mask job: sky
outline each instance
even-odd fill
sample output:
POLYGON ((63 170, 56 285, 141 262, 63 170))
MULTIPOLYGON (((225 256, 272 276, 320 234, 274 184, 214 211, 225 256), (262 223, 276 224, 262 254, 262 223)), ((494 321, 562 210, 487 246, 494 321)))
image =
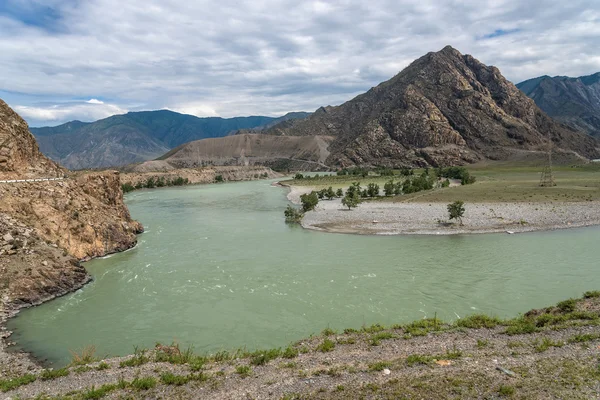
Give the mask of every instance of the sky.
POLYGON ((451 45, 465 54, 471 54, 487 65, 496 65, 508 79, 515 83, 542 75, 583 76, 600 71, 600 0, 339 0, 317 1, 287 0, 180 0, 0 0, 0 96, 33 126, 53 126, 71 120, 91 121, 130 111, 168 109, 201 117, 212 116, 282 115, 290 111, 313 111, 321 106, 340 104, 392 77, 414 60, 427 53, 451 45))

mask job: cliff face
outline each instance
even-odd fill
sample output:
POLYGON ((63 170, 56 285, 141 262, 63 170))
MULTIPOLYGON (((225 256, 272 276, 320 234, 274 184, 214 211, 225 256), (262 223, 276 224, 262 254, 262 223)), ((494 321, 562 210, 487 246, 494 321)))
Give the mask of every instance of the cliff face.
POLYGON ((0 99, 0 180, 20 180, 61 177, 65 179, 53 181, 0 182, 0 310, 9 311, 15 308, 37 304, 81 287, 90 278, 79 261, 130 248, 136 244, 136 234, 142 231, 141 225, 132 219, 123 201, 119 172, 73 174, 48 159, 40 153, 36 141, 29 131, 26 123, 0 99))
POLYGON ((504 78, 497 68, 484 65, 470 55, 464 55, 449 46, 438 52, 428 54, 414 62, 392 79, 337 107, 322 107, 305 120, 287 121, 269 129, 267 133, 277 135, 328 135, 336 137, 329 149, 331 153, 326 162, 331 165, 368 164, 398 166, 403 165, 425 166, 464 164, 487 158, 492 159, 505 158, 512 149, 545 150, 549 142, 566 151, 573 151, 586 158, 597 158, 600 154, 600 142, 557 123, 542 112, 535 103, 504 78))
POLYGON ((0 179, 24 179, 46 177, 44 178, 63 176, 66 171, 55 163, 44 157, 40 152, 34 137, 29 131, 27 125, 18 114, 15 113, 5 102, 0 99, 0 179))
POLYGON ((545 76, 533 79, 517 84, 517 87, 534 100, 538 107, 552 117, 569 126, 587 133, 600 139, 600 72, 592 75, 574 78, 561 76, 553 77, 545 76))

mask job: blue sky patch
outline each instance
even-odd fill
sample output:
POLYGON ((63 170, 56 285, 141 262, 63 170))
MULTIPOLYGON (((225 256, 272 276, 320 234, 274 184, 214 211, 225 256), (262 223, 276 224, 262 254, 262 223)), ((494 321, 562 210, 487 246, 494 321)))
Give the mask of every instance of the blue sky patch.
POLYGON ((61 24, 62 16, 59 9, 29 1, 7 0, 0 0, 0 15, 20 22, 26 25, 40 28, 49 32, 56 32, 63 30, 63 25, 61 24))
POLYGON ((520 29, 510 29, 508 30, 498 29, 493 32, 489 34, 487 34, 481 37, 481 39, 489 39, 504 36, 511 34, 516 33, 520 31, 520 29))

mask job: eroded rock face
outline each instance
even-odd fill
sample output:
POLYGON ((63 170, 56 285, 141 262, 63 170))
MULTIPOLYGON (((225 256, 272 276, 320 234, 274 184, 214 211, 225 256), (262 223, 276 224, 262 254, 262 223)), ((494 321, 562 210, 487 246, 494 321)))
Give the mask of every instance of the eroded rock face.
POLYGON ((481 159, 497 159, 506 157, 512 149, 545 151, 550 143, 561 149, 573 151, 586 158, 598 158, 600 154, 600 142, 557 123, 542 112, 535 103, 504 78, 497 68, 484 65, 470 55, 464 55, 449 46, 436 53, 430 53, 414 62, 396 76, 348 102, 336 107, 322 107, 305 120, 287 121, 268 130, 269 135, 328 135, 337 137, 329 147, 330 155, 326 162, 331 165, 367 164, 397 166, 407 165, 420 166, 456 165, 474 162, 481 159))
POLYGON ((55 163, 46 158, 40 152, 34 137, 29 131, 27 125, 18 114, 15 113, 5 102, 0 99, 0 179, 23 179, 45 177, 56 177, 63 176, 66 171, 55 163))

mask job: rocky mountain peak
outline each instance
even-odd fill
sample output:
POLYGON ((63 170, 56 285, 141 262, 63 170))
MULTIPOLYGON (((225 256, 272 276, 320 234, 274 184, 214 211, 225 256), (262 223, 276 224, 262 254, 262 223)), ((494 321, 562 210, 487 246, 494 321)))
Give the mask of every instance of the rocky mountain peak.
POLYGON ((391 79, 337 107, 328 107, 326 114, 321 108, 307 119, 273 127, 267 133, 279 135, 320 135, 336 137, 329 149, 331 153, 326 163, 332 165, 366 164, 396 166, 412 165, 416 166, 461 164, 474 162, 486 158, 495 159, 509 157, 512 151, 529 150, 543 150, 551 140, 555 146, 588 158, 599 157, 600 144, 596 141, 558 124, 538 109, 535 103, 504 78, 499 69, 482 63, 472 56, 462 54, 451 46, 447 46, 440 51, 429 53, 416 60, 391 79))
POLYGON ((29 130, 27 123, 4 102, 0 98, 0 179, 26 179, 40 177, 54 177, 61 176, 66 172, 55 163, 43 156, 39 150, 37 142, 29 130))

